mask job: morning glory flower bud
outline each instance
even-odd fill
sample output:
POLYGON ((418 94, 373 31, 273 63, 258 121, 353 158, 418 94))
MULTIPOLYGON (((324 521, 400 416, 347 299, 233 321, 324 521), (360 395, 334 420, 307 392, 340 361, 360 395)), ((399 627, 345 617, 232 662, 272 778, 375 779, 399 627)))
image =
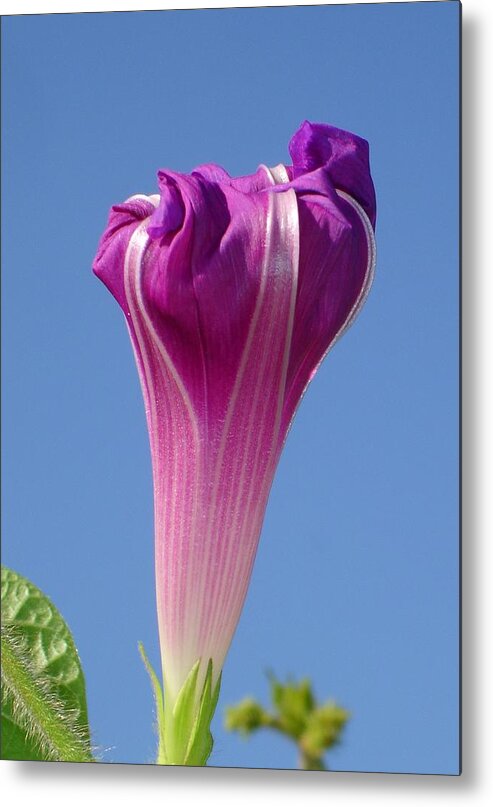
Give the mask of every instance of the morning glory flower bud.
POLYGON ((165 168, 158 173, 159 195, 137 195, 113 207, 94 262, 94 271, 114 295, 125 314, 143 390, 150 441, 154 482, 156 591, 165 696, 165 734, 162 738, 161 761, 182 764, 198 758, 187 737, 204 701, 204 686, 212 697, 243 606, 271 485, 286 436, 300 399, 325 354, 354 319, 368 293, 374 270, 375 195, 369 169, 367 141, 334 127, 305 121, 289 143, 292 166, 261 167, 252 175, 233 178, 221 167, 207 163, 184 175, 165 168), (185 701, 188 711, 186 720, 177 716, 185 701), (180 738, 172 726, 181 720, 180 738))

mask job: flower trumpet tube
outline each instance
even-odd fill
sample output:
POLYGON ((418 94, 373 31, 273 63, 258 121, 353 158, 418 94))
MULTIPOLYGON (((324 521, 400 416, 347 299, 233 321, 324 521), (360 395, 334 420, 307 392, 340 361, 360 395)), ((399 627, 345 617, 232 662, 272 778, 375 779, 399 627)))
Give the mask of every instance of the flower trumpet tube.
POLYGON ((234 179, 216 164, 203 165, 186 175, 166 169, 158 172, 159 195, 137 195, 113 207, 94 264, 94 271, 114 295, 125 314, 143 390, 153 466, 157 608, 165 695, 159 761, 175 764, 204 764, 211 747, 209 730, 221 669, 238 621, 247 590, 271 484, 286 436, 300 399, 325 354, 354 319, 368 293, 374 269, 375 194, 370 174, 367 141, 333 126, 304 122, 289 143, 292 166, 260 167, 255 174, 234 179))

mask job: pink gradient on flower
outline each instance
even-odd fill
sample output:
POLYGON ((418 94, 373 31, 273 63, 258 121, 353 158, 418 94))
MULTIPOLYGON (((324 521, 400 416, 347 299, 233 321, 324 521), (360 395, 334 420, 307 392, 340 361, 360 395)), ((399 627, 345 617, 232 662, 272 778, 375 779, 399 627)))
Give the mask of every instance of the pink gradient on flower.
POLYGON ((187 175, 165 170, 158 172, 160 195, 135 197, 113 208, 93 268, 117 299, 126 316, 144 394, 154 477, 156 590, 163 669, 168 698, 174 701, 194 663, 200 658, 202 679, 210 657, 217 681, 243 606, 272 481, 289 426, 305 389, 327 351, 355 317, 368 293, 374 269, 375 198, 368 163, 368 144, 360 138, 327 125, 304 123, 289 144, 294 166, 260 167, 254 175, 232 179, 220 166, 204 165, 187 175))

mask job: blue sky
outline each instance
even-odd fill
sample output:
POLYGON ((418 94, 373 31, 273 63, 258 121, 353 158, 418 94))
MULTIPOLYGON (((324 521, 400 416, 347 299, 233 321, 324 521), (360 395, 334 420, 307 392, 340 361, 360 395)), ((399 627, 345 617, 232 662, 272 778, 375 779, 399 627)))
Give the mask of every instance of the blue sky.
POLYGON ((222 729, 223 708, 248 694, 267 699, 267 668, 281 677, 310 675, 319 698, 333 697, 353 713, 342 744, 327 757, 332 769, 456 774, 458 753, 458 2, 313 7, 11 17, 3 20, 3 562, 32 579, 54 600, 71 626, 85 668, 93 738, 106 761, 151 762, 155 752, 152 693, 136 647, 141 639, 157 667, 158 650, 153 581, 152 483, 144 411, 129 341, 119 308, 90 269, 110 205, 136 192, 155 192, 158 167, 187 171, 202 162, 218 162, 234 175, 253 172, 259 163, 287 162, 287 141, 303 119, 326 121, 368 138, 378 203, 376 279, 370 297, 356 323, 329 355, 304 399, 287 442, 272 491, 247 602, 224 669, 222 691, 214 724, 215 745, 210 765, 294 768, 295 748, 268 732, 245 742, 222 729))

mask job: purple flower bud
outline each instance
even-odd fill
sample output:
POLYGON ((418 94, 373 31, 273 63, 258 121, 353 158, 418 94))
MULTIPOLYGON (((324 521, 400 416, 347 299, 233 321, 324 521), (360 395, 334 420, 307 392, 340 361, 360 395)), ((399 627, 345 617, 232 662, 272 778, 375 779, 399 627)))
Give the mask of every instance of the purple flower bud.
POLYGON ((375 197, 368 162, 368 144, 360 138, 330 126, 305 122, 290 141, 293 166, 261 167, 252 175, 233 179, 220 167, 205 164, 188 175, 159 171, 159 196, 137 196, 113 208, 93 268, 117 299, 126 316, 142 385, 150 438, 154 482, 156 588, 162 658, 167 697, 173 703, 193 665, 200 658, 202 681, 210 658, 217 681, 244 602, 272 480, 289 427, 304 390, 330 347, 351 323, 367 295, 374 270, 375 197))

